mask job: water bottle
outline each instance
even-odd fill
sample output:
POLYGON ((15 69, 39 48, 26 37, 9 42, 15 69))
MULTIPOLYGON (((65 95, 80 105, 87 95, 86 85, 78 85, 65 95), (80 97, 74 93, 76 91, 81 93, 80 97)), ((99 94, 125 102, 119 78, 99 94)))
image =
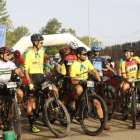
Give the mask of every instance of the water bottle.
POLYGON ((130 101, 128 107, 129 108, 131 108, 132 100, 132 96, 130 96, 130 101))
POLYGON ((138 102, 138 94, 136 92, 136 107, 137 109, 139 105, 138 102))

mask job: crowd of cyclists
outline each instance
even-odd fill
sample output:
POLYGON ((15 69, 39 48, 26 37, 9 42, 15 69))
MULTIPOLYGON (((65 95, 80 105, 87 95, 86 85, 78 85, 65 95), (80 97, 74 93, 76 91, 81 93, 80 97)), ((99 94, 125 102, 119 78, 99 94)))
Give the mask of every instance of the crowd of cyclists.
MULTIPOLYGON (((24 61, 21 57, 20 50, 16 50, 14 51, 12 47, 0 47, 0 83, 5 84, 13 80, 17 75, 23 83, 24 86, 26 86, 27 98, 27 114, 30 126, 29 130, 35 134, 41 130, 35 125, 36 115, 36 87, 44 82, 47 78, 50 79, 55 77, 59 77, 63 78, 63 83, 60 83, 59 78, 55 78, 59 80, 54 81, 49 85, 53 91, 55 91, 57 99, 59 99, 63 91, 68 91, 71 95, 70 108, 73 112, 78 108, 76 103, 83 93, 84 89, 83 85, 87 84, 87 79, 93 76, 98 86, 102 86, 105 84, 102 78, 105 71, 109 71, 115 76, 121 76, 125 79, 119 83, 119 87, 122 94, 122 96, 128 93, 131 86, 131 82, 126 78, 140 78, 140 71, 139 67, 140 63, 140 60, 138 56, 134 56, 134 49, 130 46, 126 46, 124 49, 124 58, 121 58, 119 65, 118 73, 114 70, 110 59, 106 60, 99 55, 101 50, 100 45, 96 44, 92 46, 91 51, 87 51, 84 47, 80 46, 74 41, 70 41, 68 47, 60 49, 58 54, 54 55, 54 60, 47 59, 41 48, 43 47, 43 41, 44 39, 42 35, 38 34, 33 34, 31 37, 31 41, 33 46, 25 55, 24 61), (60 84, 62 88, 60 91, 60 84)), ((88 111, 92 112, 93 107, 90 105, 94 104, 101 125, 104 121, 105 114, 103 110, 103 107, 99 101, 96 98, 92 104, 89 100, 87 103, 88 111)), ((3 123, 1 117, 1 112, 3 104, 4 98, 7 94, 7 87, 0 87, 0 131, 2 137, 3 123)), ((23 90, 18 86, 15 91, 17 98, 17 103, 20 104, 25 94, 25 90, 23 90)), ((68 97, 65 96, 65 98, 59 100, 65 105, 67 104, 68 97)), ((140 94, 140 82, 137 82, 136 87, 137 85, 137 93, 140 94)), ((95 86, 92 89, 92 94, 101 95, 95 91, 95 86)), ((103 130, 111 130, 111 128, 105 124, 103 130)))

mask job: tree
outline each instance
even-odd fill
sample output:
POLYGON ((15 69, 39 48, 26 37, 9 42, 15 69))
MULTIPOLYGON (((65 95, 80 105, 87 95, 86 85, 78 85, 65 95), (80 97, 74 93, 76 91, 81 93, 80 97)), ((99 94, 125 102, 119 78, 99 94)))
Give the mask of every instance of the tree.
POLYGON ((62 23, 58 22, 59 21, 55 18, 54 18, 50 20, 49 20, 44 28, 43 26, 40 32, 41 34, 45 35, 52 34, 56 34, 60 33, 60 30, 62 26, 62 23))
MULTIPOLYGON (((82 37, 78 37, 78 39, 86 45, 89 46, 89 37, 88 36, 84 36, 82 37)), ((102 42, 97 40, 96 38, 90 37, 91 44, 90 42, 91 45, 97 44, 102 45, 102 42)))
POLYGON ((74 29, 70 28, 69 29, 68 28, 66 32, 71 34, 76 37, 77 37, 76 32, 74 29))
POLYGON ((18 26, 16 29, 15 28, 13 33, 15 41, 17 42, 21 37, 30 35, 30 33, 27 27, 22 26, 18 26))
POLYGON ((9 17, 8 13, 7 15, 6 5, 6 1, 4 0, 0 0, 0 24, 3 24, 3 22, 7 21, 9 17))

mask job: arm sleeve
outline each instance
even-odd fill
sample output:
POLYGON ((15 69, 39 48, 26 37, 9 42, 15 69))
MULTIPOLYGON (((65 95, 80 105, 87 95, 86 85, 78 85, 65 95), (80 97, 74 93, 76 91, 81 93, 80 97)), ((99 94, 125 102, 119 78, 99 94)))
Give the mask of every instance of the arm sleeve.
POLYGON ((123 61, 124 61, 122 57, 119 62, 119 64, 120 66, 123 61))
POLYGON ((27 70, 29 69, 29 59, 28 54, 26 54, 25 59, 24 67, 26 71, 27 70))
POLYGON ((121 64, 121 73, 123 77, 126 77, 126 73, 125 66, 125 62, 124 60, 121 64))
POLYGON ((24 67, 24 61, 21 57, 21 63, 24 67))
POLYGON ((105 67, 107 64, 104 58, 102 58, 102 62, 105 67))
POLYGON ((46 67, 51 68, 52 66, 46 62, 45 64, 45 69, 48 69, 46 67))
POLYGON ((72 78, 76 77, 76 74, 74 70, 75 70, 75 66, 73 65, 74 63, 70 66, 70 72, 69 70, 70 74, 71 79, 72 78))

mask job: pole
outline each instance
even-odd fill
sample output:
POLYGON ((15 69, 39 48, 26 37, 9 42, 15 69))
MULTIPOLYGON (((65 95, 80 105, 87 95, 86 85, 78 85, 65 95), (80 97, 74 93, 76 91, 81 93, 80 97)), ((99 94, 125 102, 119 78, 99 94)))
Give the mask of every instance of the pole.
POLYGON ((91 48, 91 44, 90 43, 91 43, 90 38, 90 27, 89 14, 89 0, 88 1, 88 30, 89 40, 89 48, 91 48))

